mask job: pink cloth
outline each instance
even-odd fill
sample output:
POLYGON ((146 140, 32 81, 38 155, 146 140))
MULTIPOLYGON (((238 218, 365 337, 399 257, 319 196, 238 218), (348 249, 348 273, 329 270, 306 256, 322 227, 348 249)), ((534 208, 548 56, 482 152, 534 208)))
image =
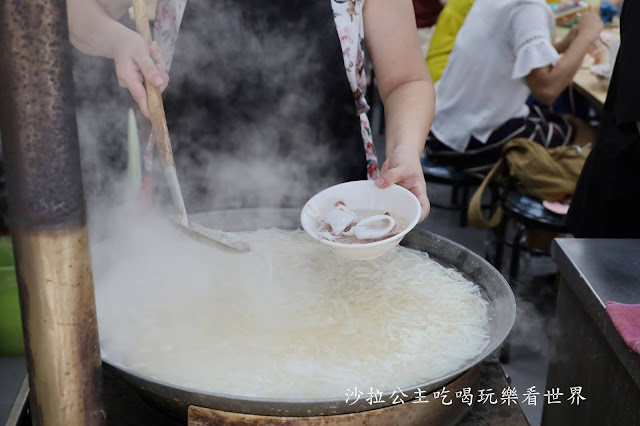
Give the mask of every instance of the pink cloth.
POLYGON ((568 212, 570 204, 570 200, 567 200, 558 202, 554 202, 543 200, 543 206, 548 210, 554 213, 561 215, 566 215, 568 212))
POLYGON ((640 354, 640 304, 625 304, 609 301, 606 304, 606 309, 613 323, 627 345, 636 352, 640 354))

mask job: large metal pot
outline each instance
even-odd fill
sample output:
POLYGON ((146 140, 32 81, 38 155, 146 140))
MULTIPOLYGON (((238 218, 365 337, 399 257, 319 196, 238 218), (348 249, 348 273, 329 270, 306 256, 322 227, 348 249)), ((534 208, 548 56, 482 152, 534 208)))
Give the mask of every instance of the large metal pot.
MULTIPOLYGON (((401 389, 407 395, 414 395, 418 388, 428 394, 451 382, 482 361, 501 344, 509 332, 515 319, 515 301, 512 291, 502 275, 485 260, 464 247, 430 232, 415 229, 402 240, 402 245, 428 253, 431 258, 447 266, 452 266, 481 287, 489 302, 490 328, 490 342, 483 352, 460 368, 427 383, 418 383, 401 389)), ((382 408, 385 404, 370 405, 364 399, 352 405, 346 404, 343 398, 310 400, 253 398, 197 391, 151 379, 119 367, 111 365, 119 375, 134 386, 148 401, 179 418, 185 419, 190 405, 215 409, 229 412, 270 416, 302 417, 347 414, 382 408)), ((300 227, 299 209, 237 209, 197 214, 192 216, 193 220, 203 225, 230 231, 244 231, 266 228, 295 229, 300 227)), ((391 392, 386 392, 382 398, 388 406, 392 404, 391 392)))

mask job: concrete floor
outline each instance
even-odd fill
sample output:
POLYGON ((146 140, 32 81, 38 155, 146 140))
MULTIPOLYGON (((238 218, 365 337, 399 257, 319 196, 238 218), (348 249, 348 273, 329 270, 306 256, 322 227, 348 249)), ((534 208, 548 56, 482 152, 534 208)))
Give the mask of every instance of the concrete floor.
MULTIPOLYGON (((510 376, 521 401, 527 388, 534 386, 541 395, 544 393, 549 350, 548 330, 553 330, 552 320, 554 309, 555 292, 552 279, 550 284, 546 278, 556 270, 549 259, 536 259, 529 261, 525 259, 523 263, 522 281, 517 299, 518 307, 518 316, 512 338, 511 361, 503 367, 506 373, 510 376)), ((469 227, 459 227, 459 212, 449 211, 434 208, 425 222, 420 226, 461 244, 483 256, 485 249, 486 232, 469 227)), ((23 357, 0 357, 0 421, 5 421, 25 374, 25 362, 23 357)), ((521 406, 530 423, 535 426, 540 424, 542 410, 541 397, 536 406, 528 405, 521 406)), ((445 203, 449 200, 450 188, 432 183, 429 187, 429 195, 431 199, 445 203)), ((499 399, 501 390, 494 390, 499 399)), ((378 137, 378 144, 382 145, 382 138, 378 137)))

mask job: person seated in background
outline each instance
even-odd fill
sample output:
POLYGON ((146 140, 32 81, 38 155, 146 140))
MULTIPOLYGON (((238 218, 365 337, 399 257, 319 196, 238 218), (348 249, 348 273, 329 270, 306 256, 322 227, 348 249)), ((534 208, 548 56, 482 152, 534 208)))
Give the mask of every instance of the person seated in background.
POLYGON ((427 65, 432 79, 434 83, 439 80, 445 68, 447 61, 452 50, 458 33, 463 24, 465 19, 475 0, 449 0, 440 13, 437 19, 426 56, 427 65))
MULTIPOLYGON (((461 27, 475 0, 451 0, 447 1, 436 22, 431 38, 426 56, 426 60, 433 82, 437 82, 441 76, 455 43, 455 39, 461 27)), ((560 52, 564 52, 569 44, 575 36, 575 26, 566 37, 558 41, 553 43, 555 48, 560 52)))
POLYGON ((413 0, 414 11, 416 18, 416 25, 424 58, 426 54, 435 28, 435 24, 442 9, 447 0, 413 0))
POLYGON ((609 87, 602 116, 601 127, 598 140, 585 163, 572 199, 567 219, 569 231, 579 238, 640 238, 640 221, 637 214, 640 209, 640 58, 638 54, 640 47, 640 1, 625 1, 620 13, 621 42, 609 87))
POLYGON ((572 117, 553 115, 525 102, 531 93, 541 103, 549 105, 566 89, 579 69, 585 56, 599 35, 604 24, 595 13, 586 12, 581 15, 577 29, 561 53, 553 46, 552 39, 555 29, 554 17, 545 0, 476 0, 456 38, 454 47, 442 76, 435 86, 437 99, 435 118, 427 144, 429 155, 445 163, 470 172, 486 173, 501 155, 502 145, 515 137, 525 137, 548 147, 565 145, 573 142, 580 143, 593 142, 588 127, 572 117))

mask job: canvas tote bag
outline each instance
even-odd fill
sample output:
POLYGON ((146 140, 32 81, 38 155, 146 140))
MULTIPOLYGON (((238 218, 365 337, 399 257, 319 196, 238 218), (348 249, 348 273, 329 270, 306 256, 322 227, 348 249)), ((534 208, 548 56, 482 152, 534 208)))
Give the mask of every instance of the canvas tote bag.
POLYGON ((474 194, 469 204, 468 215, 469 222, 474 226, 481 228, 491 228, 496 226, 500 223, 503 213, 500 204, 489 219, 484 218, 481 206, 482 197, 487 186, 493 181, 506 186, 515 187, 519 192, 542 200, 561 201, 572 195, 585 161, 591 149, 590 145, 582 146, 564 146, 552 148, 546 148, 534 141, 524 138, 517 138, 508 142, 503 149, 502 156, 490 171, 474 194))

